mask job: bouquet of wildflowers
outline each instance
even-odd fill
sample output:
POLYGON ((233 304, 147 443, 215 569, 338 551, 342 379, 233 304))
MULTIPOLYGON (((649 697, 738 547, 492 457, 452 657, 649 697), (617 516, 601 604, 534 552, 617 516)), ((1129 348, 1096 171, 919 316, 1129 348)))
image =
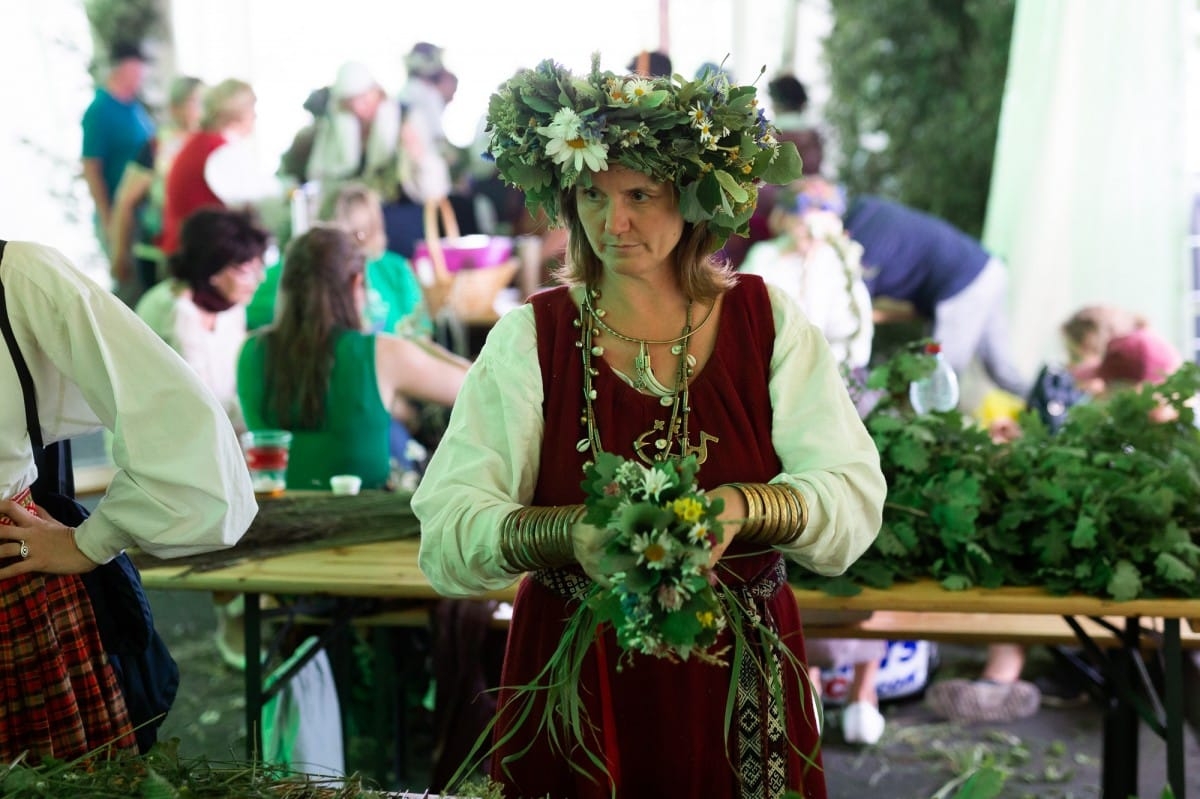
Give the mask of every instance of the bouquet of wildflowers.
MULTIPOLYGON (((514 720, 501 743, 485 748, 500 713, 495 714, 449 785, 456 785, 527 724, 548 732, 553 748, 569 755, 569 762, 583 774, 608 771, 603 753, 594 750, 594 738, 584 733, 590 724, 580 692, 584 662, 605 621, 612 625, 623 654, 616 667, 619 671, 637 652, 675 661, 692 659, 730 667, 731 688, 726 698, 726 719, 733 719, 739 676, 747 668, 746 654, 761 647, 761 653, 751 658, 768 672, 769 703, 777 709, 785 707, 783 672, 807 680, 807 671, 774 631, 747 613, 733 592, 718 581, 710 567, 713 547, 724 540, 718 516, 724 509, 724 500, 709 498, 695 481, 699 466, 696 456, 646 465, 601 451, 584 471, 585 521, 611 533, 604 550, 604 571, 611 575, 606 585, 593 584, 567 620, 560 643, 540 674, 527 684, 516 686, 504 710, 514 720), (730 645, 715 650, 719 635, 728 627, 730 645)), ((815 766, 815 753, 793 748, 804 761, 815 766)))
POLYGON ((722 527, 716 516, 723 510, 723 500, 708 498, 695 482, 698 464, 695 456, 646 465, 602 451, 584 474, 587 513, 583 521, 613 533, 605 548, 606 568, 612 575, 610 585, 598 589, 587 601, 598 620, 611 622, 622 649, 671 659, 697 657, 721 663, 720 654, 710 651, 726 622, 709 567, 713 546, 722 540, 722 527))

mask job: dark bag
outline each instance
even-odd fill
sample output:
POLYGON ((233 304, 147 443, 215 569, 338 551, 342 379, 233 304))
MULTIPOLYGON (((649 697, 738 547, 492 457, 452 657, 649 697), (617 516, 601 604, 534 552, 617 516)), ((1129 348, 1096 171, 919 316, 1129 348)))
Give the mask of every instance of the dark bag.
MULTIPOLYGON (((91 602, 100 638, 122 689, 139 748, 144 754, 157 740, 157 730, 176 697, 180 676, 178 666, 154 626, 151 608, 136 568, 128 556, 123 554, 81 577, 91 602)), ((74 499, 74 482, 69 440, 43 446, 34 385, 26 363, 19 349, 8 317, 3 287, 0 283, 0 324, 23 389, 27 423, 39 475, 31 489, 34 501, 62 524, 75 528, 88 518, 88 510, 74 499)), ((3 256, 4 242, 0 240, 0 260, 3 256)))
POLYGON ((1067 411, 1073 406, 1085 400, 1088 395, 1077 386, 1071 373, 1066 369, 1052 365, 1046 365, 1039 371, 1027 400, 1027 407, 1039 416, 1050 432, 1058 432, 1066 421, 1067 411))

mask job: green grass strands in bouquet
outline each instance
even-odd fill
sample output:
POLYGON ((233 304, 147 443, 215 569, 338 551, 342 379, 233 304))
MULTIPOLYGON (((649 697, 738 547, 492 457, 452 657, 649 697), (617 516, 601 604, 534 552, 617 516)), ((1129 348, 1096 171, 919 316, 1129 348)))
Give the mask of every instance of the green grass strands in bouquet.
POLYGON ((447 789, 456 793, 463 792, 462 788, 494 753, 507 747, 518 734, 530 742, 501 760, 500 767, 505 768, 525 755, 536 740, 545 733, 555 751, 570 755, 568 762, 573 769, 593 780, 608 771, 604 759, 588 742, 595 740, 594 730, 579 695, 583 664, 594 641, 600 621, 590 607, 586 595, 567 622, 556 650, 538 675, 529 684, 499 688, 510 692, 472 746, 470 752, 447 783, 447 789), (502 714, 509 720, 507 733, 489 747, 488 743, 502 714))
MULTIPOLYGON (((749 666, 755 669, 757 678, 767 689, 767 714, 786 707, 785 682, 794 682, 815 695, 807 665, 798 659, 776 632, 765 625, 753 607, 744 605, 736 592, 718 583, 718 590, 729 619, 730 628, 734 631, 730 682, 725 705, 724 726, 727 738, 736 723, 737 696, 739 687, 748 682, 755 682, 742 672, 749 666), (738 631, 749 630, 748 634, 738 631)), ((803 751, 789 740, 788 745, 802 761, 805 769, 821 767, 817 760, 820 743, 811 751, 803 751)), ((804 714, 813 713, 815 718, 808 719, 814 729, 825 730, 823 703, 804 703, 804 714)))

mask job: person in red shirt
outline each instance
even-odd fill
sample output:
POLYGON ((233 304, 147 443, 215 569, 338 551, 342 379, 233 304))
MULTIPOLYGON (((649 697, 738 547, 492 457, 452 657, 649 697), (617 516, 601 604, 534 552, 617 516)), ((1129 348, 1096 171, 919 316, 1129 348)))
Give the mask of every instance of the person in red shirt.
POLYGON ((206 94, 201 129, 184 142, 166 177, 162 248, 167 257, 178 248, 180 230, 184 220, 199 208, 255 206, 268 223, 273 217, 271 202, 284 206, 287 186, 260 166, 250 142, 256 123, 256 96, 250 84, 234 79, 228 79, 216 85, 206 94))

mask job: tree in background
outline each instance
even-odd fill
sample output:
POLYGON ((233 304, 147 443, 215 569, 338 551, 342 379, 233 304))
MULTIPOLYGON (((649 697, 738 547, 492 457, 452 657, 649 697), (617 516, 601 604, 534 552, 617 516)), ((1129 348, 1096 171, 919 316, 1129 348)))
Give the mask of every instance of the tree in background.
POLYGON ((1016 0, 830 0, 835 24, 824 45, 832 92, 825 113, 837 139, 840 156, 837 179, 852 193, 878 193, 941 217, 973 235, 982 235, 1016 0))
POLYGON ((166 35, 167 0, 81 0, 92 30, 94 51, 97 55, 92 64, 92 72, 96 71, 103 56, 118 41, 144 42, 151 39, 158 39, 166 35))

